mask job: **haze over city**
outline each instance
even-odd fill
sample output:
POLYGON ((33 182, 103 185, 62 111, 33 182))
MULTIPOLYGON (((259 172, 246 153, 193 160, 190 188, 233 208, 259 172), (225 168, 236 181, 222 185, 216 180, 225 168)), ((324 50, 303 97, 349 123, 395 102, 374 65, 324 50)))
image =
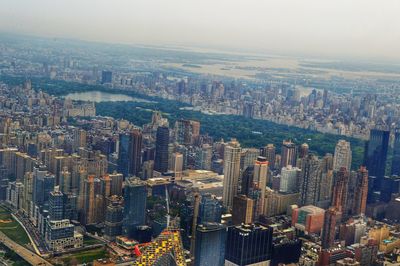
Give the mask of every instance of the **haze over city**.
POLYGON ((201 1, 163 0, 138 1, 134 0, 62 0, 58 1, 48 0, 2 0, 0 12, 0 30, 10 32, 52 37, 69 38, 115 43, 192 46, 228 50, 289 55, 305 55, 316 57, 358 58, 393 61, 400 60, 400 19, 398 15, 400 8, 400 2, 395 0, 380 1, 376 0, 339 0, 331 1, 309 0, 298 1, 292 0, 205 0, 201 1))

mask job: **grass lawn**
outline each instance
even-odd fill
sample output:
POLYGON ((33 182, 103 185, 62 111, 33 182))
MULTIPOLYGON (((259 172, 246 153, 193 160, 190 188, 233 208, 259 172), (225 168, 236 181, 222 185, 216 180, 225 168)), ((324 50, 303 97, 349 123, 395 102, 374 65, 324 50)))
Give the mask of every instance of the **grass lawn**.
POLYGON ((86 235, 84 235, 83 242, 84 246, 88 246, 97 244, 101 244, 104 242, 101 242, 101 241, 94 238, 90 237, 86 235))
POLYGON ((17 243, 24 246, 30 243, 30 241, 25 231, 22 227, 18 222, 14 220, 10 213, 6 210, 0 207, 0 231, 1 231, 11 239, 17 243), (7 222, 10 221, 12 222, 7 222))
POLYGON ((64 265, 71 265, 87 263, 92 262, 97 259, 103 258, 107 258, 108 256, 108 252, 103 248, 99 248, 95 249, 77 252, 61 258, 61 261, 62 259, 64 265))

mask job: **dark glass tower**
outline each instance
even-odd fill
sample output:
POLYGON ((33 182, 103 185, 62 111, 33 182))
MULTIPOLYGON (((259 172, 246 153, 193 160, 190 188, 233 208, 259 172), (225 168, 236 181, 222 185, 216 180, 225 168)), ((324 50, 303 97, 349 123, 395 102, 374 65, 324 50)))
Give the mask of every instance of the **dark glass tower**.
POLYGON ((368 171, 370 176, 377 176, 377 181, 374 186, 374 189, 379 189, 381 185, 382 180, 385 174, 385 172, 387 157, 388 148, 390 131, 377 129, 372 129, 370 132, 370 138, 366 145, 364 160, 364 163, 368 171))
POLYGON ((118 162, 118 166, 119 172, 123 174, 124 178, 125 177, 129 176, 130 170, 129 168, 130 164, 130 135, 125 133, 124 134, 120 134, 119 139, 119 147, 118 162))
POLYGON ((169 128, 164 126, 160 126, 162 127, 158 127, 156 135, 156 146, 155 163, 154 170, 158 171, 159 172, 167 172, 168 168, 168 155, 169 133, 169 128))
POLYGON ((146 215, 146 198, 147 194, 146 187, 146 183, 137 178, 131 178, 125 181, 124 200, 124 212, 123 229, 123 233, 130 238, 137 238, 137 227, 141 225, 145 225, 146 215))
POLYGON ((48 203, 50 192, 53 191, 55 184, 55 176, 48 173, 45 167, 46 166, 39 166, 38 168, 34 168, 33 183, 33 192, 32 196, 34 204, 40 207, 48 203))
POLYGON ((130 174, 134 175, 135 176, 139 176, 139 173, 141 169, 141 160, 142 140, 142 132, 138 129, 134 129, 131 133, 130 158, 130 174))
POLYGON ((195 258, 195 266, 201 266, 205 265, 216 266, 223 266, 224 264, 226 237, 227 231, 226 226, 218 223, 205 223, 199 225, 196 230, 195 258))
POLYGON ((400 128, 397 128, 395 131, 395 139, 394 144, 393 157, 391 169, 391 174, 394 175, 400 175, 400 128))
POLYGON ((64 218, 64 196, 62 192, 60 191, 58 186, 56 186, 54 190, 55 191, 50 192, 49 199, 49 215, 50 220, 56 221, 65 219, 64 218))
POLYGON ((222 205, 218 202, 219 201, 210 195, 212 194, 206 194, 202 196, 201 201, 199 205, 199 223, 214 222, 218 223, 221 222, 222 209, 222 205))
POLYGON ((273 229, 269 227, 265 227, 261 225, 256 225, 245 225, 229 227, 227 236, 225 256, 226 260, 237 265, 241 266, 263 262, 271 261, 272 247, 272 239, 273 229))

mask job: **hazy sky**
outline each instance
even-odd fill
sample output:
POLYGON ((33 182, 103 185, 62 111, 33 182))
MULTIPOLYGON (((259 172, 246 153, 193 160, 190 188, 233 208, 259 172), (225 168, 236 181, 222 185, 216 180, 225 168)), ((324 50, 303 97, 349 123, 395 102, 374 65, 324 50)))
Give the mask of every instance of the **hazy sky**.
POLYGON ((0 31, 26 33, 30 34, 112 42, 152 44, 192 45, 261 51, 272 53, 294 54, 299 53, 313 55, 348 56, 400 60, 400 0, 139 0, 0 0, 0 31))

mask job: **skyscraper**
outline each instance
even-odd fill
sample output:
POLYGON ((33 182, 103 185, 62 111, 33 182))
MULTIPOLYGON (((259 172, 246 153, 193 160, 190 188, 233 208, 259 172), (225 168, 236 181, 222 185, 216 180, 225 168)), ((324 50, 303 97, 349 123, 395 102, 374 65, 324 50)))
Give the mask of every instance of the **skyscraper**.
POLYGON ((316 205, 319 198, 319 181, 320 173, 319 175, 320 160, 314 155, 308 155, 307 157, 302 159, 302 162, 300 178, 300 193, 299 204, 300 206, 309 205, 316 205))
POLYGON ((364 160, 364 163, 368 170, 370 176, 374 176, 377 177, 376 184, 372 185, 375 190, 380 189, 381 180, 384 178, 387 158, 390 131, 383 129, 384 130, 378 129, 372 129, 370 132, 370 138, 366 145, 364 160))
POLYGON ((146 183, 137 178, 130 178, 125 181, 124 202, 124 212, 123 229, 123 233, 130 238, 136 238, 137 227, 145 224, 146 218, 146 200, 147 194, 146 187, 146 183))
POLYGON ((124 133, 119 135, 119 143, 118 164, 118 171, 122 173, 124 177, 128 177, 130 172, 130 157, 131 159, 130 152, 130 148, 131 144, 130 139, 130 135, 126 133, 124 133))
POLYGON ((213 266, 224 266, 225 251, 226 239, 227 231, 226 226, 218 223, 204 223, 197 226, 195 252, 195 264, 193 265, 200 266, 206 265, 213 266))
POLYGON ((309 151, 309 145, 307 143, 303 143, 300 147, 299 152, 299 157, 300 159, 304 158, 308 155, 309 151))
POLYGON ((290 140, 287 140, 283 141, 281 153, 281 167, 285 167, 289 165, 295 166, 296 164, 297 153, 296 149, 296 145, 290 140))
POLYGON ((232 217, 232 221, 233 225, 248 224, 249 224, 253 223, 254 209, 254 200, 251 199, 246 196, 241 194, 242 195, 238 195, 234 196, 233 202, 232 217))
POLYGON ((400 175, 400 128, 396 128, 395 131, 395 137, 393 151, 393 157, 392 161, 391 174, 394 175, 400 175))
POLYGON ((175 180, 180 180, 182 179, 183 163, 183 155, 180 153, 177 152, 172 154, 171 163, 171 169, 170 169, 174 174, 174 176, 175 180))
POLYGON ((33 201, 36 206, 42 206, 46 203, 48 203, 49 196, 51 191, 53 191, 55 184, 55 176, 48 173, 45 166, 41 165, 38 167, 34 168, 33 175, 33 192, 32 197, 33 201))
POLYGON ((141 161, 142 141, 142 133, 139 129, 135 129, 131 132, 130 137, 130 159, 130 174, 134 175, 135 176, 139 176, 139 173, 141 169, 141 161))
POLYGON ((222 211, 222 207, 217 199, 212 196, 212 195, 207 193, 207 194, 202 195, 201 200, 199 206, 199 213, 198 217, 199 219, 199 223, 213 222, 217 222, 217 223, 221 222, 222 211))
POLYGON ((112 73, 111 71, 103 70, 102 72, 102 76, 101 83, 104 84, 108 84, 112 83, 112 73))
POLYGON ((229 227, 227 236, 225 258, 225 265, 237 265, 241 266, 248 265, 269 265, 260 263, 267 263, 271 259, 272 249, 272 237, 273 229, 269 227, 265 227, 261 225, 251 224, 253 225, 242 225, 229 227))
POLYGON ((50 192, 49 199, 49 216, 50 220, 63 220, 64 218, 64 212, 63 214, 64 206, 64 196, 62 192, 60 191, 58 186, 56 186, 53 191, 50 192))
POLYGON ((348 142, 344 140, 339 140, 335 148, 334 158, 333 165, 333 170, 335 171, 339 171, 341 167, 345 167, 349 172, 351 170, 352 154, 352 152, 350 146, 350 142, 348 142))
POLYGON ((166 172, 168 169, 168 155, 169 133, 169 128, 165 126, 161 126, 157 128, 156 139, 156 146, 155 161, 154 170, 158 171, 159 172, 166 172))
POLYGON ((269 167, 272 169, 274 169, 275 165, 276 149, 274 145, 275 144, 268 144, 268 145, 260 149, 260 155, 266 158, 269 163, 269 167))
POLYGON ((223 191, 223 204, 227 209, 231 209, 233 204, 233 197, 237 194, 238 186, 240 171, 240 162, 241 150, 239 142, 235 139, 233 139, 228 143, 226 145, 224 151, 224 168, 223 191))
POLYGON ((345 209, 347 201, 349 177, 349 173, 345 167, 343 167, 337 172, 335 172, 335 177, 332 196, 332 202, 331 206, 333 206, 337 210, 341 212, 345 209))
POLYGON ((340 216, 340 211, 339 211, 334 207, 330 207, 325 213, 322 234, 321 238, 322 248, 325 249, 331 248, 333 246, 336 234, 336 224, 340 216))
POLYGON ((300 168, 289 166, 285 167, 283 167, 281 171, 281 175, 280 182, 279 191, 287 193, 295 192, 298 190, 298 186, 297 181, 298 177, 301 172, 300 168))
POLYGON ((265 191, 267 182, 268 166, 268 162, 265 157, 259 156, 255 162, 254 164, 254 168, 253 187, 254 187, 253 194, 256 190, 257 192, 253 197, 255 205, 254 214, 255 219, 258 219, 260 215, 264 213, 265 191))

